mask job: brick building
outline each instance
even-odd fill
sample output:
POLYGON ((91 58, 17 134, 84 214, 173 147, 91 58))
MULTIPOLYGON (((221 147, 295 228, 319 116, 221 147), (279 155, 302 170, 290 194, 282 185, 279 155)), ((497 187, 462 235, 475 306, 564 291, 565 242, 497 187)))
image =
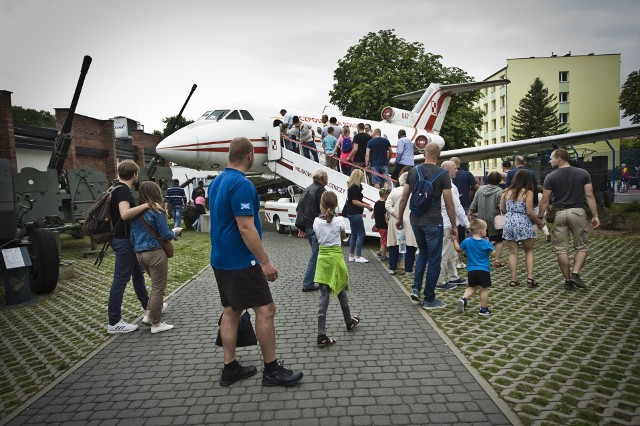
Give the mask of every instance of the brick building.
MULTIPOLYGON (((75 113, 72 128, 72 140, 63 169, 77 168, 86 164, 94 170, 105 174, 112 179, 116 178, 117 162, 130 158, 141 167, 147 165, 155 154, 155 148, 162 138, 149 134, 141 130, 132 130, 130 139, 116 138, 113 119, 101 120, 75 113)), ((23 167, 33 167, 39 170, 46 170, 53 149, 55 134, 48 130, 27 126, 14 128, 11 109, 11 92, 0 90, 0 158, 10 159, 12 166, 12 173, 17 174, 23 167)), ((55 109, 56 129, 60 130, 69 111, 68 107, 55 109)))

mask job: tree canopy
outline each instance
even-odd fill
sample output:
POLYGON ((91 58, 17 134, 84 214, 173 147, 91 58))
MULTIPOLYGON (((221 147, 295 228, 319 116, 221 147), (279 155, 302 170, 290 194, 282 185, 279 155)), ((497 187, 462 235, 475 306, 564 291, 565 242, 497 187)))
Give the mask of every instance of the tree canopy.
POLYGON ((41 127, 54 128, 56 127, 56 119, 50 112, 43 110, 38 111, 38 110, 28 108, 24 108, 20 106, 12 106, 13 124, 16 125, 29 125, 41 127))
MULTIPOLYGON (((425 52, 424 46, 418 42, 411 43, 397 36, 392 29, 367 34, 355 45, 349 48, 346 55, 339 61, 334 73, 334 86, 330 93, 331 103, 339 107, 344 115, 379 121, 382 108, 389 105, 408 110, 413 108, 415 101, 393 101, 392 96, 426 88, 431 83, 451 84, 473 81, 462 69, 444 67, 440 62, 441 56, 425 52)), ((447 148, 458 148, 474 146, 482 121, 482 111, 472 106, 481 96, 479 91, 453 95, 440 133, 447 142, 447 148)))
POLYGON ((623 112, 623 118, 630 117, 631 122, 634 124, 640 124, 640 71, 633 71, 628 75, 627 79, 623 85, 622 88, 619 100, 620 106, 623 112))
POLYGON ((549 136, 567 133, 569 130, 565 124, 560 123, 557 106, 557 96, 550 94, 540 78, 536 77, 525 97, 520 100, 518 109, 517 109, 513 118, 513 135, 512 140, 518 140, 549 136))
POLYGON ((170 133, 171 127, 173 122, 177 116, 172 116, 168 117, 162 118, 162 122, 165 123, 165 127, 162 132, 154 129, 153 134, 156 135, 161 136, 165 138, 174 132, 194 122, 194 120, 186 120, 183 116, 179 116, 178 122, 176 124, 174 129, 170 133))

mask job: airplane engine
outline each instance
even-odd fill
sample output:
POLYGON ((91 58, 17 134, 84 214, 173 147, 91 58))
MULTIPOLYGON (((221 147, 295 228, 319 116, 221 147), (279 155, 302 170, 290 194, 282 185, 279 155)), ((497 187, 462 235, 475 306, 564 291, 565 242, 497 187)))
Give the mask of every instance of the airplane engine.
POLYGON ((440 136, 436 134, 431 133, 424 135, 419 135, 414 141, 415 146, 421 153, 425 149, 426 145, 431 143, 435 143, 439 146, 441 150, 444 148, 445 143, 444 139, 440 136))
POLYGON ((381 112, 381 118, 386 121, 394 124, 405 125, 407 126, 412 125, 410 120, 412 113, 409 111, 388 106, 383 108, 381 112))

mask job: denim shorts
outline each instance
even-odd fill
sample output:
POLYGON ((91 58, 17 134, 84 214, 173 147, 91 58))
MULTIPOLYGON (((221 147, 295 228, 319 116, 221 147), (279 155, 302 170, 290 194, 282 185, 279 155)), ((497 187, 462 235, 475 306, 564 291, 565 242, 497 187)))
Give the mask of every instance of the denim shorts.
MULTIPOLYGON (((385 176, 389 176, 388 171, 388 166, 371 166, 372 171, 385 176)), ((383 185, 382 184, 388 180, 386 180, 380 177, 375 174, 371 174, 371 181, 372 185, 379 184, 383 185)))

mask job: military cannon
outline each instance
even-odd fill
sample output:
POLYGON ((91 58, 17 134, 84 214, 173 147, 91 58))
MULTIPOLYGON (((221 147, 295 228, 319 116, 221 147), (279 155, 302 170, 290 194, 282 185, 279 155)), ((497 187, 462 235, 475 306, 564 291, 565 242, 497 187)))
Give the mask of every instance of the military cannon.
POLYGON ((3 183, 0 187, 0 248, 27 246, 32 263, 30 282, 31 291, 37 294, 50 293, 56 288, 59 275, 59 245, 56 232, 71 231, 77 236, 81 236, 81 229, 78 220, 84 217, 84 211, 90 206, 100 193, 108 188, 109 181, 104 173, 96 173, 86 166, 66 171, 62 170, 71 142, 71 132, 74 114, 84 81, 91 62, 91 57, 85 55, 80 75, 67 117, 55 141, 53 150, 47 170, 43 171, 28 167, 22 169, 17 175, 12 176, 10 160, 0 160, 0 176, 3 183))

